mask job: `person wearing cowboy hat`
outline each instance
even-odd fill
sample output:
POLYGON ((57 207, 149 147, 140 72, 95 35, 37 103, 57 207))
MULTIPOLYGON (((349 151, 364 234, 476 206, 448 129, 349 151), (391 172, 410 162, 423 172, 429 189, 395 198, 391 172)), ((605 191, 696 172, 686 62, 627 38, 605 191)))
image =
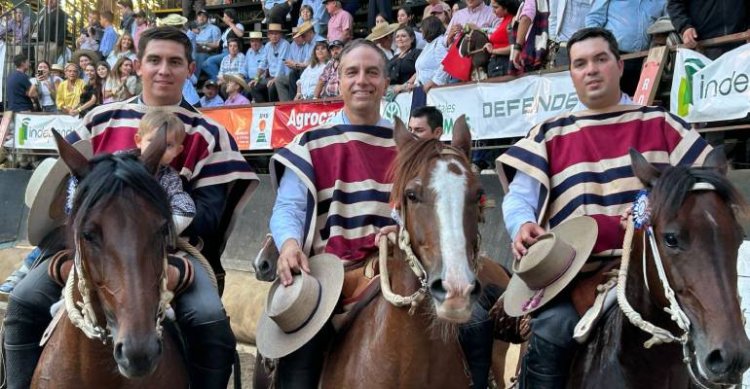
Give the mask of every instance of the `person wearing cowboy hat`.
POLYGON ((519 382, 521 388, 564 387, 576 346, 572 336, 581 313, 574 306, 568 289, 562 289, 562 279, 568 280, 582 272, 596 270, 618 259, 625 235, 620 221, 634 200, 633 195, 645 187, 632 172, 628 151, 631 147, 645 154, 651 163, 666 163, 689 166, 701 163, 711 148, 700 135, 672 114, 661 108, 630 105, 629 99, 623 100, 619 82, 624 68, 617 42, 612 33, 602 28, 585 28, 576 32, 568 42, 571 65, 570 74, 579 100, 587 110, 559 115, 536 126, 496 161, 501 181, 510 184, 502 205, 505 225, 512 239, 515 275, 525 286, 510 290, 504 299, 505 312, 510 315, 530 314, 532 331, 528 353, 524 356, 519 382), (555 246, 547 233, 550 228, 553 233, 574 221, 576 216, 590 216, 597 227, 572 229, 579 231, 569 238, 560 234, 570 247, 589 230, 597 231, 589 260, 581 262, 578 253, 586 250, 575 249, 575 255, 563 255, 569 248, 556 249, 552 256, 558 258, 546 272, 534 272, 539 266, 535 247, 544 252, 549 245, 555 246), (613 139, 628 139, 628 142, 613 142, 613 139))
POLYGON ((225 106, 244 105, 250 104, 250 102, 241 92, 250 90, 242 74, 234 74, 230 73, 224 75, 224 78, 227 97, 224 103, 225 106))
POLYGON ((306 67, 310 64, 310 59, 313 54, 314 44, 313 40, 314 36, 313 24, 310 22, 306 22, 297 27, 296 32, 292 35, 293 41, 290 45, 289 54, 284 63, 289 70, 286 74, 278 76, 275 84, 278 96, 280 101, 289 101, 293 99, 297 92, 297 81, 306 67))
POLYGON ((286 75, 289 69, 283 62, 289 56, 290 44, 282 38, 283 30, 281 24, 271 23, 268 28, 267 34, 269 40, 264 47, 265 55, 258 68, 258 70, 249 84, 254 102, 259 103, 279 100, 277 91, 274 85, 278 76, 286 75))
POLYGON ((221 43, 222 52, 218 54, 209 57, 204 63, 203 70, 209 77, 209 79, 215 79, 217 78, 221 62, 225 56, 229 53, 228 46, 228 42, 230 38, 241 38, 244 34, 245 29, 243 24, 239 22, 237 13, 234 9, 228 8, 230 9, 224 9, 222 19, 223 23, 229 27, 221 35, 221 43))
POLYGON ((383 51, 386 56, 386 58, 390 60, 394 54, 391 48, 392 44, 392 35, 399 27, 399 23, 393 23, 389 24, 382 24, 374 26, 371 32, 366 38, 366 39, 376 43, 379 48, 383 51))
POLYGON ((101 24, 104 30, 102 38, 99 45, 99 53, 101 54, 102 58, 106 58, 114 48, 116 42, 118 38, 118 35, 114 28, 113 23, 113 19, 114 17, 112 11, 102 11, 100 18, 101 24))
POLYGON ((249 78, 254 77, 258 74, 258 69, 265 56, 265 49, 262 42, 263 34, 259 31, 249 31, 244 37, 245 41, 249 43, 249 47, 245 55, 246 69, 245 73, 249 78))
POLYGON ((87 50, 78 50, 73 53, 71 58, 71 62, 77 65, 80 69, 79 76, 81 78, 86 82, 89 82, 88 77, 83 70, 90 64, 94 64, 101 59, 100 55, 98 52, 87 50))

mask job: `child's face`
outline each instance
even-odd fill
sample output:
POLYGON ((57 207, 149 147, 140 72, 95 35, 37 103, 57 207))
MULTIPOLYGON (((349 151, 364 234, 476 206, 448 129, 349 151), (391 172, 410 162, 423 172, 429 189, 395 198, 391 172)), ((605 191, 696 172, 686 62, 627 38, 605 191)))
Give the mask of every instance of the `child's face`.
MULTIPOLYGON (((183 145, 177 142, 175 132, 167 132, 167 147, 160 161, 161 166, 169 165, 183 150, 183 145)), ((135 135, 135 142, 142 154, 146 151, 158 129, 153 129, 152 131, 142 137, 138 134, 135 135)))

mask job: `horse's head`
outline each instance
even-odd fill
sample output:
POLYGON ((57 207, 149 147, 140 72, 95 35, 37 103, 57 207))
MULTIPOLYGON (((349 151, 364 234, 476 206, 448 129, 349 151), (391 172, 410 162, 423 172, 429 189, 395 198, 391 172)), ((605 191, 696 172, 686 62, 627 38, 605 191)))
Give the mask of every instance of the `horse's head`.
MULTIPOLYGON (((640 154, 631 149, 632 164, 635 175, 651 190, 650 201, 652 206, 651 223, 668 280, 680 305, 690 321, 689 339, 688 344, 692 367, 705 386, 739 383, 743 372, 750 366, 750 344, 744 330, 737 289, 737 262, 738 250, 743 238, 743 232, 737 220, 737 210, 744 206, 744 201, 725 176, 727 164, 722 148, 710 151, 702 168, 672 167, 660 172, 640 154)), ((651 262, 647 271, 652 299, 662 307, 669 307, 655 267, 651 262)))
POLYGON ((164 305, 163 298, 168 300, 169 294, 165 289, 166 255, 168 246, 174 243, 175 233, 168 201, 164 191, 154 177, 160 159, 166 148, 166 131, 162 128, 141 158, 142 162, 131 156, 103 155, 88 161, 55 132, 55 136, 60 156, 79 181, 68 225, 76 250, 76 277, 83 280, 87 286, 78 290, 84 302, 90 298, 94 323, 106 321, 106 332, 111 334, 114 347, 114 358, 122 375, 131 378, 148 375, 155 370, 162 353, 161 321, 164 305))
POLYGON ((410 236, 412 248, 427 272, 427 282, 438 317, 451 322, 467 322, 470 317, 472 305, 479 293, 479 286, 474 274, 479 247, 478 224, 480 216, 479 202, 482 193, 477 179, 471 171, 468 157, 470 150, 471 136, 463 115, 454 125, 452 147, 445 146, 438 140, 418 140, 411 135, 400 120, 396 120, 395 137, 399 152, 395 165, 392 200, 399 204, 406 230, 410 236))
POLYGON ((472 64, 475 68, 480 67, 486 69, 488 63, 491 55, 483 48, 489 42, 489 38, 486 33, 478 29, 471 29, 470 27, 466 26, 463 34, 459 43, 459 53, 465 57, 469 56, 472 60, 472 64))

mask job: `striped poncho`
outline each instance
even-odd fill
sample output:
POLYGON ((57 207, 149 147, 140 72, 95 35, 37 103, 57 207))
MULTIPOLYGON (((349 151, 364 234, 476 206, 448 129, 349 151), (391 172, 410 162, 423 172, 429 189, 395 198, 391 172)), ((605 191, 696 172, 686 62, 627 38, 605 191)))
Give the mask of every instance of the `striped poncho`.
POLYGON ((518 170, 532 177, 541 184, 537 216, 540 225, 551 228, 572 217, 587 215, 593 217, 598 224, 599 234, 593 252, 599 255, 617 255, 623 244, 624 232, 619 224, 620 215, 628 208, 643 185, 634 175, 628 151, 631 147, 642 153, 647 160, 658 167, 669 165, 691 165, 702 162, 710 148, 697 132, 690 129, 688 124, 662 108, 626 105, 617 107, 613 112, 594 114, 587 111, 555 117, 533 128, 527 136, 498 158, 503 168, 498 170, 505 182, 518 170))
POLYGON ((303 250, 309 254, 331 253, 338 256, 347 265, 361 261, 377 250, 374 239, 378 228, 393 224, 388 201, 392 185, 388 172, 396 153, 393 130, 381 127, 356 125, 336 125, 321 127, 298 135, 291 143, 277 152, 272 158, 271 169, 272 180, 277 186, 286 168, 295 173, 308 189, 308 197, 304 227, 303 250))

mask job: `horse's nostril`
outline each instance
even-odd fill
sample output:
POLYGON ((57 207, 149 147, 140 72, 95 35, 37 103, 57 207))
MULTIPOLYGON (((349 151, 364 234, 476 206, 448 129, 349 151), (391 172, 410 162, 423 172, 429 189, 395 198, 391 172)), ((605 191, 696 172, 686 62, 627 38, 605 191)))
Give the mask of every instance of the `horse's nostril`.
POLYGON ((443 280, 439 278, 433 281, 430 285, 430 292, 433 297, 438 301, 444 301, 446 297, 447 292, 443 285, 443 280))
POLYGON ((123 358, 123 343, 121 342, 119 342, 115 345, 114 350, 114 354, 115 360, 122 360, 123 358))
POLYGON ((713 373, 719 375, 726 373, 728 369, 729 365, 726 361, 724 354, 721 349, 716 349, 711 352, 707 355, 705 362, 707 368, 713 373))
POLYGON ((260 269, 262 272, 266 272, 267 271, 270 269, 270 264, 266 261, 262 261, 260 264, 260 269))

